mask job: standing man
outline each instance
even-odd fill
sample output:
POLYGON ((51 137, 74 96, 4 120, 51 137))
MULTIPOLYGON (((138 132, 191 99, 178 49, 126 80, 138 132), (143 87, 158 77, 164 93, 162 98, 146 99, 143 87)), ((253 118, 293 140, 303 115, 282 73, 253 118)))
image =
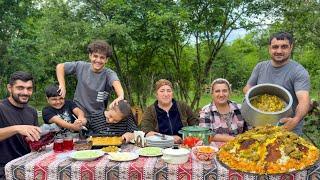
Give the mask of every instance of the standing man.
POLYGON ((108 60, 112 55, 112 48, 105 41, 97 40, 88 45, 88 51, 90 62, 80 61, 69 62, 58 64, 56 68, 57 80, 58 78, 60 95, 65 98, 66 91, 65 74, 71 74, 75 75, 77 79, 77 83, 76 90, 74 96, 74 101, 78 107, 84 111, 90 124, 90 118, 96 114, 102 114, 106 108, 106 102, 113 87, 117 96, 117 98, 110 104, 110 108, 115 104, 124 99, 124 92, 118 77, 116 73, 112 70, 108 68, 105 68, 105 64, 109 61, 108 60))
POLYGON ((38 123, 37 114, 36 110, 28 105, 28 102, 33 91, 33 77, 28 73, 19 71, 12 74, 9 81, 7 88, 10 96, 0 102, 0 168, 0 179, 5 179, 4 168, 5 164, 10 161, 14 159, 24 155, 30 152, 30 150, 24 138, 28 138, 29 140, 34 141, 39 140, 40 136, 40 129, 41 128, 37 127, 38 123))
POLYGON ((270 83, 279 85, 283 87, 289 91, 293 98, 293 104, 292 106, 294 113, 293 117, 284 118, 280 120, 284 125, 287 130, 291 130, 296 133, 300 135, 302 134, 303 122, 303 118, 308 112, 310 104, 309 94, 310 88, 310 80, 309 75, 307 71, 302 65, 295 61, 289 58, 291 54, 293 47, 293 39, 292 35, 286 32, 279 32, 272 35, 269 40, 269 53, 271 57, 271 60, 261 62, 256 65, 246 85, 243 89, 244 94, 252 87, 258 84, 266 83, 270 83))

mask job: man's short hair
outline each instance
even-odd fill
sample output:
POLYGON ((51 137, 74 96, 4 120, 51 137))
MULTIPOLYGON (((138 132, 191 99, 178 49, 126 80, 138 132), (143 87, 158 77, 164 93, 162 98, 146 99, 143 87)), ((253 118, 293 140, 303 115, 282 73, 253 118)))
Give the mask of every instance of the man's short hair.
POLYGON ((48 98, 52 97, 56 97, 59 96, 59 92, 58 90, 59 88, 57 84, 54 84, 47 86, 45 90, 46 97, 48 98))
POLYGON ((290 45, 292 45, 293 41, 293 37, 290 33, 286 32, 278 32, 273 34, 272 34, 269 39, 269 45, 271 45, 271 41, 275 38, 277 40, 286 40, 286 39, 288 40, 290 45))
POLYGON ((88 45, 87 50, 89 54, 95 53, 99 53, 105 55, 107 58, 112 56, 112 49, 111 47, 106 41, 102 40, 96 40, 94 41, 88 45))
POLYGON ((130 104, 125 100, 121 100, 117 103, 119 104, 114 107, 114 108, 119 111, 122 115, 123 119, 127 118, 131 113, 132 113, 130 104))
POLYGON ((17 80, 22 80, 20 81, 26 82, 31 80, 33 85, 34 81, 34 80, 31 74, 27 72, 19 71, 17 71, 12 74, 11 75, 9 81, 9 83, 11 86, 14 85, 17 80))

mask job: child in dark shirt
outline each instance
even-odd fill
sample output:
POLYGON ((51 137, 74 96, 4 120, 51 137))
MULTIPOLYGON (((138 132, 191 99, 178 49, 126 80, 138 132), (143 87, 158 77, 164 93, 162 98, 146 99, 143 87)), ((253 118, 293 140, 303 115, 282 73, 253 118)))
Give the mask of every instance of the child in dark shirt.
POLYGON ((134 138, 133 131, 138 130, 138 129, 131 111, 131 108, 128 102, 124 100, 120 100, 117 105, 114 105, 111 109, 104 111, 104 114, 97 114, 90 118, 92 119, 94 123, 90 124, 90 127, 94 134, 95 133, 105 134, 117 136, 122 136, 123 140, 127 142, 131 141, 134 138))
POLYGON ((50 85, 45 90, 47 102, 48 102, 49 106, 43 108, 42 113, 44 122, 48 124, 54 123, 60 127, 61 129, 58 133, 64 134, 70 132, 78 131, 81 130, 82 126, 86 125, 87 121, 85 117, 84 112, 79 108, 76 105, 73 101, 67 100, 66 100, 61 96, 59 94, 57 85, 50 85))

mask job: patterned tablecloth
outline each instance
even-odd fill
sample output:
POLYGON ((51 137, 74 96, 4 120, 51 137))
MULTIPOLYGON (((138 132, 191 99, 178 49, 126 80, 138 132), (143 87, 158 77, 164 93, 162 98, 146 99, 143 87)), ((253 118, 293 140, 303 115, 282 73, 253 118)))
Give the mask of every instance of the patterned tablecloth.
MULTIPOLYGON (((69 158, 70 152, 60 153, 55 153, 49 148, 41 152, 32 152, 24 156, 11 161, 5 166, 6 178, 9 179, 27 179, 52 180, 61 179, 65 180, 72 179, 80 179, 84 180, 89 179, 95 179, 100 180, 107 179, 111 180, 116 179, 164 179, 182 179, 186 180, 193 179, 204 179, 223 180, 225 179, 240 180, 244 179, 247 180, 313 180, 320 179, 320 163, 310 169, 290 174, 273 176, 259 176, 241 173, 226 169, 216 159, 212 160, 212 163, 206 164, 194 160, 190 157, 187 163, 180 165, 174 165, 165 163, 160 157, 140 157, 135 160, 127 162, 117 162, 109 160, 106 155, 94 161, 76 161, 69 158)), ((130 144, 122 146, 122 151, 128 151, 128 152, 136 150, 138 147, 130 144)))

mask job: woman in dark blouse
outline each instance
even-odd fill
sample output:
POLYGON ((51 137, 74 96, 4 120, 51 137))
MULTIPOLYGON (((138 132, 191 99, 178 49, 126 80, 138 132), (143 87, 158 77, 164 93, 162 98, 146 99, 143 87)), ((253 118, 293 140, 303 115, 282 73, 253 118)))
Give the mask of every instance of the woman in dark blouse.
POLYGON ((178 132, 182 127, 192 125, 198 125, 198 119, 191 109, 186 103, 173 99, 173 87, 171 82, 165 79, 161 79, 156 82, 155 86, 156 100, 153 104, 146 109, 143 115, 141 125, 141 129, 146 132, 146 136, 151 136, 155 134, 155 133, 159 133, 168 135, 172 135, 174 137, 175 143, 180 143, 182 139, 178 132))

